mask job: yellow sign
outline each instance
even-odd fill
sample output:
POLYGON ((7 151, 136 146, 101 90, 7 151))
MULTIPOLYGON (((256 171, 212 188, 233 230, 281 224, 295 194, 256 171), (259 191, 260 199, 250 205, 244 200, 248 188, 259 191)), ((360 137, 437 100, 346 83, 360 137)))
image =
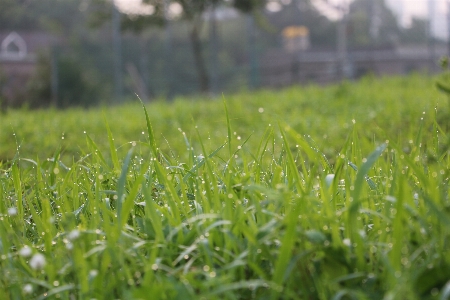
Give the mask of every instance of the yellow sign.
POLYGON ((284 37, 290 39, 298 37, 304 37, 309 35, 309 30, 307 27, 303 26, 289 26, 284 29, 283 28, 282 34, 284 37))

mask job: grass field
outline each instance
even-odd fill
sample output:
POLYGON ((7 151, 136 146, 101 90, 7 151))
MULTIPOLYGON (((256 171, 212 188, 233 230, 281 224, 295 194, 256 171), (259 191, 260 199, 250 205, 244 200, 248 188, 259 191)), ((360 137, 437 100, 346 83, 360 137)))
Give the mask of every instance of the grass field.
POLYGON ((178 99, 171 103, 157 102, 143 106, 138 102, 107 108, 84 110, 9 111, 0 120, 0 299, 375 299, 450 299, 450 209, 449 188, 450 166, 450 110, 447 97, 435 90, 431 77, 412 76, 404 78, 365 79, 327 87, 312 86, 274 91, 245 92, 212 101, 204 99, 178 99))

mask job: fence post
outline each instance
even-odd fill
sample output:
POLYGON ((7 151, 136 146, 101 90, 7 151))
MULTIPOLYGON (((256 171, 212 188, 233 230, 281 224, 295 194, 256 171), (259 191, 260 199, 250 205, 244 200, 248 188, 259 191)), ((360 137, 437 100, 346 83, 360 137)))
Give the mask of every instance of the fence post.
POLYGON ((250 89, 253 89, 259 86, 258 65, 257 49, 256 42, 257 41, 256 36, 256 32, 254 22, 254 18, 252 14, 248 14, 247 19, 247 30, 248 34, 249 52, 250 65, 249 78, 249 85, 250 89))
POLYGON ((121 36, 120 13, 117 8, 113 0, 112 7, 112 30, 113 40, 114 62, 114 72, 115 102, 120 102, 123 95, 122 68, 122 61, 121 36))

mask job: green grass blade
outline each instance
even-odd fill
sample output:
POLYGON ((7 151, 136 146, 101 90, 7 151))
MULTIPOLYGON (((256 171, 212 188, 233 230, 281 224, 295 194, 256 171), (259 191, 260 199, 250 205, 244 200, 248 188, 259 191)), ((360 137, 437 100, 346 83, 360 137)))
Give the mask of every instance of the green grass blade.
POLYGON ((91 151, 94 155, 95 153, 94 157, 98 157, 103 164, 103 165, 107 166, 107 163, 103 156, 101 151, 99 148, 89 135, 86 132, 86 137, 88 145, 93 149, 91 151))
POLYGON ((16 198, 16 202, 18 214, 19 218, 23 220, 24 215, 23 196, 22 185, 20 175, 20 171, 17 162, 12 165, 12 173, 13 177, 14 187, 16 198))
POLYGON ((280 126, 280 130, 284 144, 284 148, 286 152, 288 160, 287 162, 289 170, 290 170, 292 178, 296 187, 302 196, 306 193, 302 184, 302 179, 301 179, 294 159, 287 140, 286 136, 284 132, 280 126))
POLYGON ((228 110, 225 98, 223 96, 223 102, 225 113, 227 124, 227 138, 228 142, 229 152, 230 157, 232 157, 232 152, 233 154, 232 147, 232 142, 231 144, 232 137, 232 133, 230 121, 228 110))
POLYGON ((127 179, 128 171, 131 160, 134 148, 131 148, 128 152, 124 161, 122 165, 122 168, 120 176, 117 183, 117 210, 118 222, 119 232, 120 232, 123 222, 122 224, 122 219, 123 215, 122 210, 123 203, 125 199, 125 194, 127 179))
POLYGON ((120 170, 120 165, 117 154, 117 150, 114 144, 114 139, 108 123, 106 119, 106 117, 104 117, 104 121, 106 126, 107 132, 108 137, 109 147, 111 158, 113 164, 114 170, 120 170))
POLYGON ((143 171, 135 180, 131 189, 128 194, 125 198, 123 202, 122 208, 121 210, 120 227, 123 228, 123 227, 127 221, 128 217, 130 214, 135 205, 134 199, 135 200, 139 192, 142 187, 141 185, 145 178, 144 175, 145 169, 143 169, 143 171))
POLYGON ((154 132, 150 120, 146 107, 142 101, 141 102, 142 107, 144 110, 146 120, 147 130, 147 131, 149 142, 150 147, 154 158, 157 158, 157 149, 154 132))

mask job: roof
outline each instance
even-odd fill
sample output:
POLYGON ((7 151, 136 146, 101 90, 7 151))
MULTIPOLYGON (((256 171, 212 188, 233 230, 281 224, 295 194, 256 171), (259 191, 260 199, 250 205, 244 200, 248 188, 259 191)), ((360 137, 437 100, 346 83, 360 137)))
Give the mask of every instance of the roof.
POLYGON ((0 61, 8 61, 33 59, 37 53, 41 50, 49 48, 57 42, 57 38, 54 36, 44 32, 36 31, 15 31, 12 30, 8 31, 0 31, 0 61))

